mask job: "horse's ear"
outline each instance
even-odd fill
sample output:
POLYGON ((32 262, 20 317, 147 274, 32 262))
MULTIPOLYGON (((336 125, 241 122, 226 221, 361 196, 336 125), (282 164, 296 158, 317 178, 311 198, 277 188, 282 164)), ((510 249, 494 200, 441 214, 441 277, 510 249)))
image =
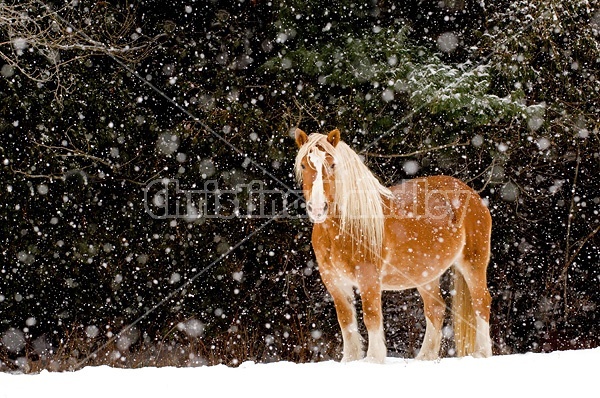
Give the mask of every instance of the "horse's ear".
POLYGON ((296 143, 299 148, 303 146, 308 140, 308 138, 307 134, 303 131, 301 129, 297 128, 295 132, 295 139, 296 143))
POLYGON ((333 147, 336 147, 340 140, 340 132, 338 129, 334 129, 336 130, 332 130, 328 135, 327 140, 333 147))

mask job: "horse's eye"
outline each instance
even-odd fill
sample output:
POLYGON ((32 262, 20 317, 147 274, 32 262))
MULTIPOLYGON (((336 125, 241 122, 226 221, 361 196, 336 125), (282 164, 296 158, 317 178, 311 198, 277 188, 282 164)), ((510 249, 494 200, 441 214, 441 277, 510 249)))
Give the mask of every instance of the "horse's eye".
POLYGON ((304 169, 305 169, 305 165, 303 164, 301 164, 301 168, 304 169))
POLYGON ((332 163, 330 167, 332 168, 330 169, 335 169, 336 164, 334 163, 333 164, 332 163))

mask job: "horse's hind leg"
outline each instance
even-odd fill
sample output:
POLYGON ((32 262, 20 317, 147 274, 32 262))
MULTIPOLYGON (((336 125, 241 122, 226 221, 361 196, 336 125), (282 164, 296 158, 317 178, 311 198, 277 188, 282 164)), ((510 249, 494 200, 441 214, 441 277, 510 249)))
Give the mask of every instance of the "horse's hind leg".
POLYGON ((489 324, 490 318, 491 297, 487 285, 486 271, 487 265, 487 261, 480 256, 474 255, 467 248, 464 253, 464 257, 457 265, 465 280, 471 297, 471 303, 475 314, 476 326, 475 340, 472 355, 476 357, 488 357, 492 356, 492 347, 489 324))
POLYGON ((439 278, 427 284, 417 288, 423 300, 426 320, 426 330, 424 339, 420 350, 417 359, 422 360, 433 360, 438 358, 442 339, 442 329, 446 306, 440 291, 439 278))
MULTIPOLYGON (((455 283, 462 284, 462 279, 467 286, 470 297, 471 310, 474 314, 475 322, 474 328, 469 329, 475 329, 474 337, 472 331, 467 341, 472 341, 473 347, 468 347, 474 357, 488 357, 492 355, 492 345, 489 324, 490 320, 491 298, 487 285, 487 268, 490 260, 492 219, 488 210, 481 202, 479 197, 474 194, 468 204, 468 208, 464 220, 464 226, 466 234, 465 245, 462 251, 462 256, 455 265, 463 276, 455 279, 455 283)), ((462 294, 460 299, 452 302, 457 302, 467 298, 462 294)), ((455 285, 455 290, 465 290, 455 285)))

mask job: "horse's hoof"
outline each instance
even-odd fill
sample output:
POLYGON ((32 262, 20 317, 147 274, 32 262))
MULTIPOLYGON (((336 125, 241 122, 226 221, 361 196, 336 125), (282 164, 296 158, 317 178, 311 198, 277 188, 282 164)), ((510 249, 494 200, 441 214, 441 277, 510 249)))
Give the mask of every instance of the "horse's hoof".
POLYGON ((493 356, 491 355, 493 354, 482 351, 477 351, 475 352, 474 352, 470 355, 474 358, 487 358, 493 356))
POLYGON ((415 359, 417 360, 424 361, 434 361, 440 358, 439 357, 439 356, 435 354, 423 354, 419 353, 415 359))
POLYGON ((368 356, 365 358, 365 362, 377 364, 384 364, 385 362, 385 358, 377 358, 372 356, 368 356))
POLYGON ((363 354, 359 354, 361 355, 356 355, 348 356, 344 355, 341 361, 343 363, 347 363, 361 360, 362 358, 363 360, 363 354))

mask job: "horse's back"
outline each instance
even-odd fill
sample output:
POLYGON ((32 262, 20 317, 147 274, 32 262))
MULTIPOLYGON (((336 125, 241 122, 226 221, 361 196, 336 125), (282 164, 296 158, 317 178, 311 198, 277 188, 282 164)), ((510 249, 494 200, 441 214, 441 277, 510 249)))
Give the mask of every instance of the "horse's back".
MULTIPOLYGON (((480 258, 481 263, 489 261, 492 218, 488 208, 477 192, 463 182, 451 176, 439 175, 408 180, 391 188, 395 198, 392 212, 401 219, 416 219, 419 225, 428 228, 450 230, 456 235, 464 235, 463 255, 470 258, 480 258)), ((413 221, 412 226, 416 226, 413 221)))
POLYGON ((450 176, 439 175, 408 180, 390 188, 394 195, 396 211, 409 212, 413 215, 429 216, 433 219, 442 219, 446 217, 452 217, 452 221, 459 225, 473 223, 481 227, 491 226, 491 217, 488 209, 477 192, 460 180, 450 176))
POLYGON ((412 184, 423 186, 419 196, 411 199, 423 201, 426 207, 425 211, 429 211, 431 215, 436 216, 438 220, 447 221, 451 215, 455 229, 464 231, 465 237, 465 244, 463 250, 464 257, 479 263, 487 265, 490 254, 492 218, 486 203, 482 199, 476 191, 460 180, 450 176, 439 175, 410 180, 393 188, 404 192, 413 190, 412 184), (446 220, 443 213, 444 209, 449 214, 446 220))

